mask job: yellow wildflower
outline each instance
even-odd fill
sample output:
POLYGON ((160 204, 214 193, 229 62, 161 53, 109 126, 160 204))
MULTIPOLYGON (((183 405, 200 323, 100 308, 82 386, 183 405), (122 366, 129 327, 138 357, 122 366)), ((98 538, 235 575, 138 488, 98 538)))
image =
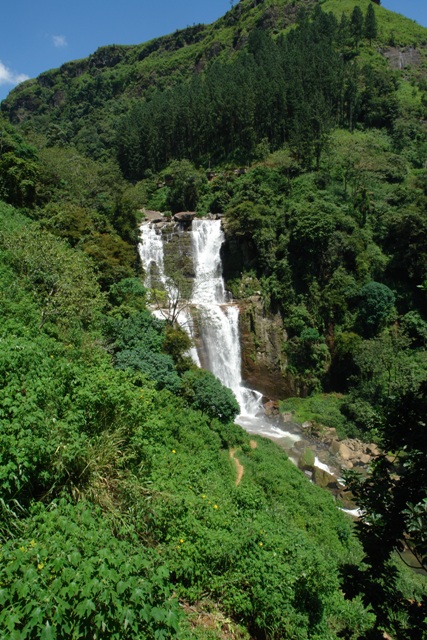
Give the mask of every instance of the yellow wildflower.
POLYGON ((214 509, 218 509, 218 505, 216 503, 214 506, 214 509))
POLYGON ((39 569, 37 570, 42 570, 44 566, 44 563, 38 563, 37 568, 39 569))

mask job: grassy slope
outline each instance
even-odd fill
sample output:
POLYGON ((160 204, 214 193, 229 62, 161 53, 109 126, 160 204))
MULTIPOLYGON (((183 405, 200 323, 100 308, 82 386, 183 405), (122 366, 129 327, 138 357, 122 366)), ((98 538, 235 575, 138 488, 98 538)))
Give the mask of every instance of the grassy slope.
POLYGON ((368 0, 334 0, 326 0, 322 5, 323 10, 330 11, 340 18, 343 12, 349 16, 356 4, 360 6, 361 10, 365 14, 369 4, 371 3, 376 13, 379 26, 379 31, 377 40, 379 45, 387 45, 392 34, 395 40, 396 45, 405 46, 425 46, 427 43, 427 30, 416 22, 400 14, 391 11, 368 0))

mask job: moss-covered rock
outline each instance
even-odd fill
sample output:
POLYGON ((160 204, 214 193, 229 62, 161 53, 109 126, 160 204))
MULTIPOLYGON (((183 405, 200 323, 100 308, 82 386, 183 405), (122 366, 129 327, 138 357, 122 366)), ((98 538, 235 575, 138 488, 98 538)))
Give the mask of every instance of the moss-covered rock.
POLYGON ((298 467, 302 470, 307 470, 311 471, 315 470, 314 463, 315 465, 315 456, 313 451, 309 448, 305 448, 301 453, 298 462, 298 467))

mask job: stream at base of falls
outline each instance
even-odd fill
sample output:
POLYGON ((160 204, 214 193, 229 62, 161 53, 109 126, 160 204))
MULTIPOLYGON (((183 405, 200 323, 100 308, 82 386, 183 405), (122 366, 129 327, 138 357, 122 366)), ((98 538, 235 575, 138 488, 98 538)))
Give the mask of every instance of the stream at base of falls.
MULTIPOLYGON (((334 464, 334 459, 323 445, 307 437, 299 425, 292 423, 285 423, 280 416, 267 416, 262 403, 263 397, 261 393, 244 385, 241 374, 241 358, 239 324, 239 307, 233 301, 224 284, 220 251, 224 236, 220 220, 196 219, 191 222, 191 231, 176 226, 174 233, 191 234, 191 253, 194 275, 191 297, 182 307, 178 319, 192 339, 195 346, 191 354, 196 364, 212 372, 222 383, 233 391, 240 406, 240 414, 235 421, 249 433, 261 435, 273 439, 288 452, 289 457, 297 464, 302 451, 308 447, 313 451, 317 468, 337 477, 340 473, 340 467, 334 464)), ((165 289, 169 298, 178 295, 178 290, 165 272, 164 245, 170 237, 164 227, 173 223, 156 224, 148 222, 141 225, 140 255, 146 275, 147 288, 152 286, 152 272, 156 273, 157 280, 165 289)))

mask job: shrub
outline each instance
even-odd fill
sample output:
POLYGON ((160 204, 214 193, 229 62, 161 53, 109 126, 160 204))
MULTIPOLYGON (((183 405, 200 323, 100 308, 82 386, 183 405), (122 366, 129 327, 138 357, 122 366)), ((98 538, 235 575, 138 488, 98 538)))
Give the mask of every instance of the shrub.
POLYGON ((194 369, 184 373, 182 377, 182 392, 184 396, 191 404, 193 408, 198 409, 206 413, 212 418, 217 418, 224 423, 233 421, 240 411, 239 405, 232 391, 222 385, 220 381, 210 372, 200 369, 194 369))
POLYGON ((113 536, 108 522, 97 509, 84 502, 74 506, 62 500, 57 506, 47 510, 42 507, 29 523, 25 538, 10 541, 2 547, 2 561, 0 569, 0 636, 14 639, 100 638, 107 640, 170 638, 177 634, 180 616, 177 603, 171 598, 168 582, 169 572, 158 561, 150 550, 142 548, 137 539, 120 540, 113 536))

